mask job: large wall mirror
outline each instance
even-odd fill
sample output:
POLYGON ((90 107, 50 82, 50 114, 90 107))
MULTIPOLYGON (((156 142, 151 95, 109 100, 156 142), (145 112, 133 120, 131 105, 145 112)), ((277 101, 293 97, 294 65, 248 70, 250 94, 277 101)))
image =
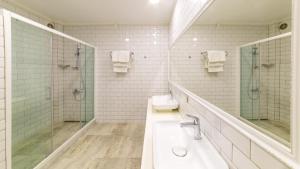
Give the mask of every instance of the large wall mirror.
POLYGON ((292 59, 291 52, 291 31, 292 26, 291 17, 292 0, 216 0, 193 24, 176 42, 171 48, 170 57, 170 77, 171 81, 183 87, 239 119, 252 126, 290 148, 291 142, 291 86, 292 73, 291 64, 292 59))

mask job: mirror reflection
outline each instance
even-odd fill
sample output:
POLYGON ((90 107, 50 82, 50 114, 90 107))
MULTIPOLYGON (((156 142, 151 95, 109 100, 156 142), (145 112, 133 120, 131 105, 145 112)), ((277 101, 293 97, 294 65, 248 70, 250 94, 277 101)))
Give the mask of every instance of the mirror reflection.
POLYGON ((291 63, 292 59, 291 54, 291 0, 217 0, 212 4, 176 42, 173 46, 170 53, 170 80, 180 85, 202 98, 226 112, 231 114, 287 146, 290 146, 291 82, 291 63), (242 7, 237 10, 237 6, 242 7))

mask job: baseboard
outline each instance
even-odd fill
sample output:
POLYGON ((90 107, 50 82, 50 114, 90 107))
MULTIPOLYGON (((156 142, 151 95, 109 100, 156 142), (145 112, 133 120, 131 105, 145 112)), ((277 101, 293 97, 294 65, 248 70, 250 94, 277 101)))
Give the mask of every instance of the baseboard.
POLYGON ((94 122, 95 124, 95 118, 92 120, 82 128, 78 131, 71 137, 60 146, 46 158, 37 165, 34 169, 43 169, 47 168, 50 164, 52 164, 57 157, 62 154, 79 138, 84 134, 84 130, 85 132, 94 122))

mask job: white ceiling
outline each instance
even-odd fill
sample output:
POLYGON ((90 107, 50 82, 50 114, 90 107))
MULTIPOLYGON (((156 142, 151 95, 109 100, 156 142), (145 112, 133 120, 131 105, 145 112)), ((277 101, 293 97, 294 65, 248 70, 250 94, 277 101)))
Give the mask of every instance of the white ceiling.
POLYGON ((149 3, 149 0, 8 0, 40 13, 53 19, 53 20, 61 22, 65 24, 168 24, 170 20, 176 0, 160 0, 159 4, 153 4, 149 3))
POLYGON ((291 0, 215 0, 215 2, 206 10, 202 16, 200 16, 196 22, 198 24, 247 24, 251 25, 256 24, 266 24, 270 23, 275 22, 282 19, 291 18, 291 0))

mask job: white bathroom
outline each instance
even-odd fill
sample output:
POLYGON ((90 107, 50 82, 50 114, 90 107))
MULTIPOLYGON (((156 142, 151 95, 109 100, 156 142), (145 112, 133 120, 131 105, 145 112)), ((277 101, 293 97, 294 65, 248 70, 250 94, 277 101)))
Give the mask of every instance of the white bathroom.
POLYGON ((300 168, 300 75, 300 0, 93 0, 89 1, 73 0, 0 0, 0 169, 296 169, 300 168))

